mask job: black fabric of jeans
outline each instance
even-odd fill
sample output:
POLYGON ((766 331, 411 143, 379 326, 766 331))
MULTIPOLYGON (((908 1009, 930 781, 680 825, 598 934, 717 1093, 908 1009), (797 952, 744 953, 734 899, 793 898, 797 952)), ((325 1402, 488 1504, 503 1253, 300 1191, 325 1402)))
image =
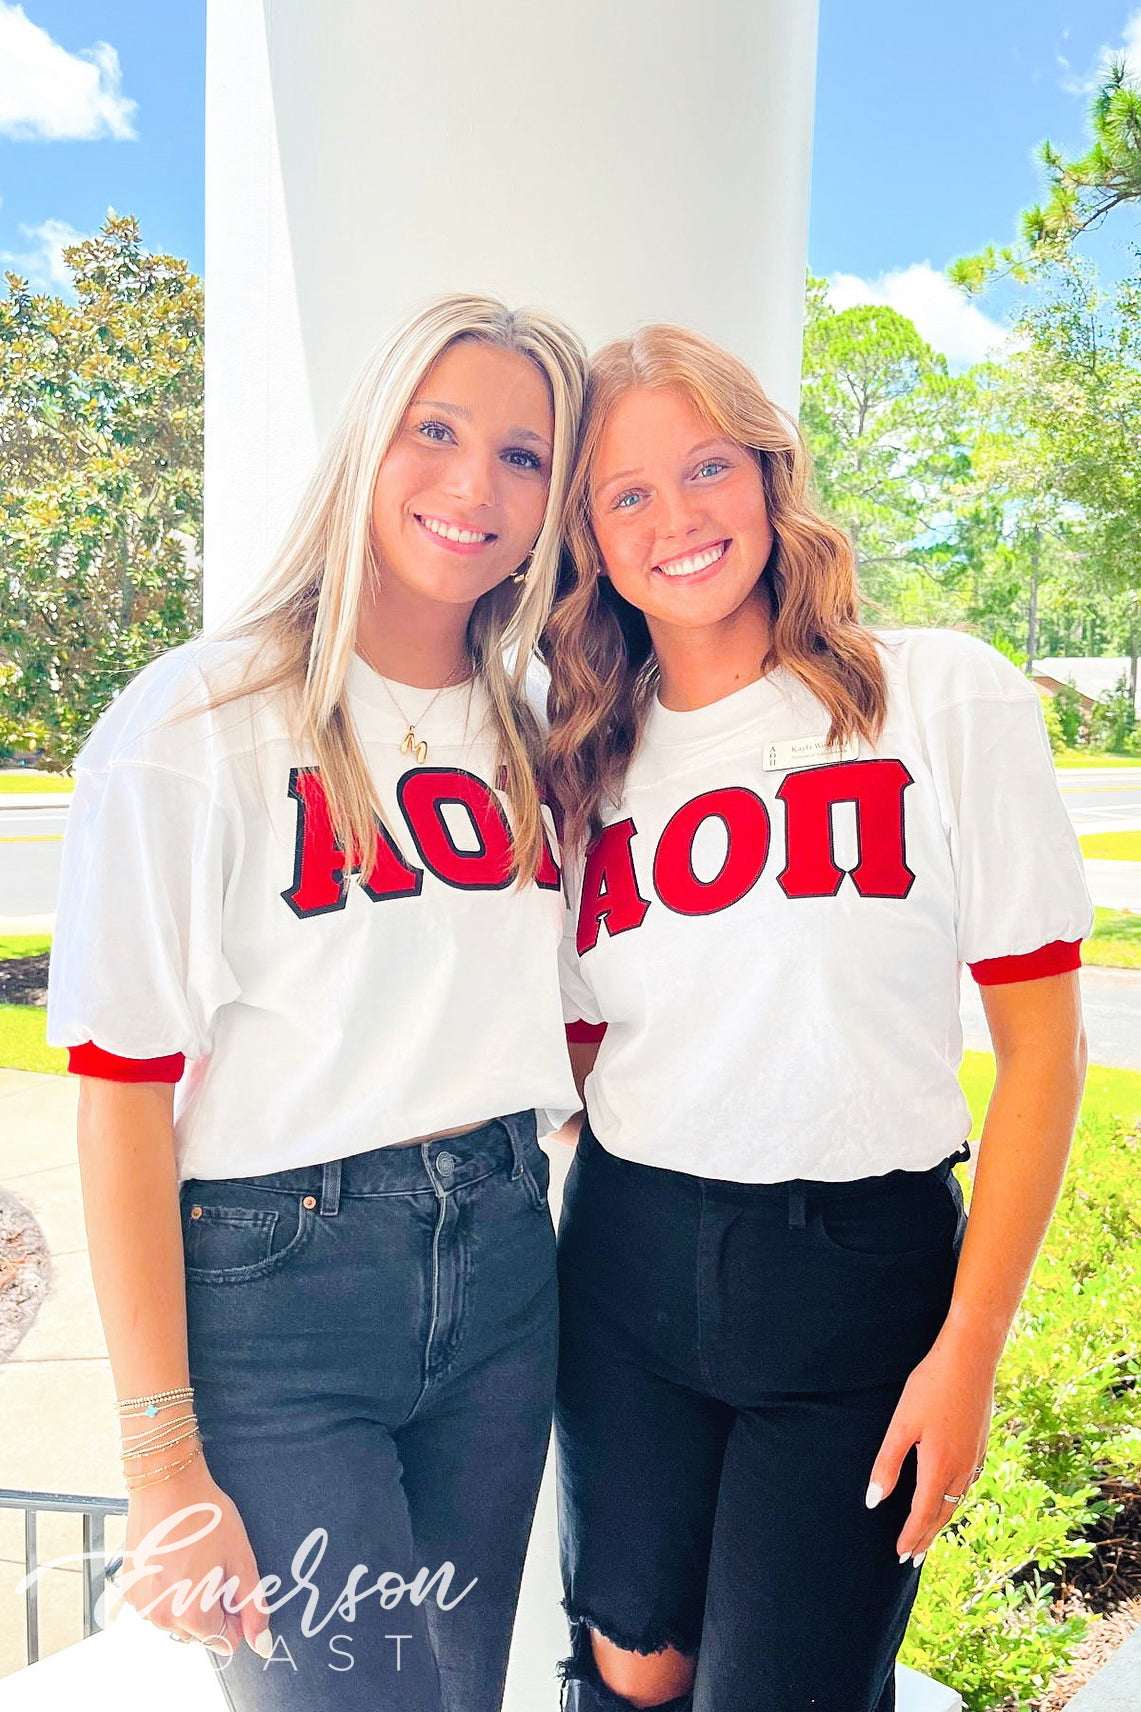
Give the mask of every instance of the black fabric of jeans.
POLYGON ((564 1704, 577 1712, 626 1707, 591 1667, 587 1624, 624 1648, 649 1653, 671 1644, 698 1659, 693 1695, 676 1703, 697 1712, 892 1712, 893 1668, 919 1579, 894 1549, 915 1488, 912 1456, 894 1493, 872 1512, 864 1504, 872 1466, 907 1376, 932 1345, 948 1310, 965 1219, 951 1160, 928 1172, 897 1172, 853 1182, 743 1185, 630 1163, 608 1154, 585 1125, 565 1191, 559 1237, 561 1344, 556 1415, 564 1585, 573 1642, 564 1704))
POLYGON ((275 1656, 265 1662, 244 1646, 219 1674, 238 1712, 498 1712, 522 1567, 549 1436, 557 1351, 555 1240, 546 1199, 548 1166, 529 1111, 504 1117, 467 1134, 414 1146, 381 1148, 328 1163, 245 1179, 186 1182, 181 1191, 191 1378, 209 1468, 246 1523, 260 1575, 281 1576, 280 1607, 269 1617, 275 1656), (392 1596, 424 1570, 431 1577, 454 1565, 450 1586, 431 1582, 426 1597, 392 1596), (299 1585, 298 1551, 319 1530, 300 1566, 315 1592, 299 1585), (342 1596, 356 1574, 356 1598, 342 1596))

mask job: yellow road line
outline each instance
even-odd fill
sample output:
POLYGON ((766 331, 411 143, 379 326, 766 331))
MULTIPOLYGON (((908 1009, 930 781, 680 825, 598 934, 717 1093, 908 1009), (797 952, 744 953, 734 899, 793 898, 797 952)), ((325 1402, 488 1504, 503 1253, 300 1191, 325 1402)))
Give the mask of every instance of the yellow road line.
POLYGON ((1126 790, 1141 791, 1141 784, 1135 783, 1130 785, 1100 786, 1059 787, 1061 794, 1101 794, 1112 791, 1122 791, 1126 790))
POLYGON ((62 842, 63 834, 55 835, 38 835, 26 836, 10 835, 0 835, 0 843, 62 842))

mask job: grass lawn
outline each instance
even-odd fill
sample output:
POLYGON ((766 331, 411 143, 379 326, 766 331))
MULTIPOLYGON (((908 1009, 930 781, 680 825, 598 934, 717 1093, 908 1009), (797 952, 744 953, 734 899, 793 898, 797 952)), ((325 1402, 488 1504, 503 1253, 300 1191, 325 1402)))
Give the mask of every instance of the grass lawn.
POLYGON ((46 1015, 42 1008, 20 1005, 0 1005, 0 1068, 63 1074, 67 1072, 67 1055, 65 1050, 48 1047, 45 1040, 46 1015))
POLYGON ((0 770, 0 794, 56 794, 73 791, 74 779, 67 775, 38 773, 21 770, 0 770))
POLYGON ((1087 965, 1132 969, 1141 969, 1141 913, 1096 908, 1093 935, 1082 947, 1082 961, 1087 965))
POLYGON ((1129 767, 1137 768, 1141 766, 1141 755, 1132 756, 1091 751, 1086 749, 1079 748, 1062 750, 1053 754, 1054 767, 1067 769, 1074 768, 1129 767))
POLYGON ((1079 842, 1084 856, 1091 859, 1141 861, 1141 831, 1114 831, 1080 836, 1079 842))
POLYGON ((9 959, 41 954, 51 950, 51 937, 47 935, 24 935, 6 936, 0 935, 0 959, 9 959))
MULTIPOLYGON (((1130 1122, 1141 1121, 1141 1072, 1091 1064, 1088 1072, 1082 1110, 1083 1118, 1121 1118, 1130 1122)), ((978 1135, 995 1079, 995 1059, 990 1053, 965 1052, 960 1073, 960 1080, 972 1112, 972 1135, 978 1135)))

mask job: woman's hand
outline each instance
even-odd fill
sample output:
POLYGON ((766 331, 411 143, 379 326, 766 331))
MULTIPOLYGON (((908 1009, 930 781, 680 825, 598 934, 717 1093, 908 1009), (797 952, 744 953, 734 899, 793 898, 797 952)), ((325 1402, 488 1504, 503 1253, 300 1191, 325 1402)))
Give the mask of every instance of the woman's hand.
POLYGON ((896 1544, 902 1562, 910 1556, 917 1564, 956 1510, 956 1501, 966 1494, 984 1462, 992 1409, 995 1371, 993 1364, 945 1328, 925 1359, 914 1369, 908 1379, 871 1472, 867 1503, 872 1509, 895 1488, 903 1462, 913 1446, 917 1454, 917 1482, 911 1509, 896 1544))
POLYGON ((262 1657, 270 1657, 272 1646, 267 1613, 260 1601, 250 1597, 258 1583, 258 1571, 245 1528, 234 1502, 215 1484, 201 1455, 190 1467, 172 1478, 130 1494, 123 1572, 117 1580, 124 1599, 156 1626, 177 1637, 202 1641, 215 1651, 231 1657, 243 1640, 262 1657))

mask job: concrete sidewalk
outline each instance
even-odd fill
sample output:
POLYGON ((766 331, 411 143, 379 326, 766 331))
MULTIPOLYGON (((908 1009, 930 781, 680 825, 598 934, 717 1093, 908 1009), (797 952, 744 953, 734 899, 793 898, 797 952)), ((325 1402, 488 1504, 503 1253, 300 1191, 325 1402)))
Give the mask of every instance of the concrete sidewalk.
MULTIPOLYGON (((122 1494, 113 1385, 91 1284, 74 1142, 77 1083, 70 1078, 0 1069, 0 1182, 29 1206, 43 1230, 51 1252, 53 1272, 50 1292, 29 1332, 0 1371, 0 1486, 113 1497, 122 1494)), ((0 1676, 24 1665, 22 1595, 13 1591, 24 1565, 23 1521, 15 1512, 0 1511, 0 1676)), ((77 1566, 50 1572, 40 1585, 40 1639, 44 1653, 75 1640, 82 1632, 82 1587, 77 1566)), ((74 1517, 42 1517, 38 1552, 41 1560, 81 1551, 80 1522, 74 1517)), ((108 1542, 118 1543, 120 1524, 113 1519, 108 1527, 108 1542)))

